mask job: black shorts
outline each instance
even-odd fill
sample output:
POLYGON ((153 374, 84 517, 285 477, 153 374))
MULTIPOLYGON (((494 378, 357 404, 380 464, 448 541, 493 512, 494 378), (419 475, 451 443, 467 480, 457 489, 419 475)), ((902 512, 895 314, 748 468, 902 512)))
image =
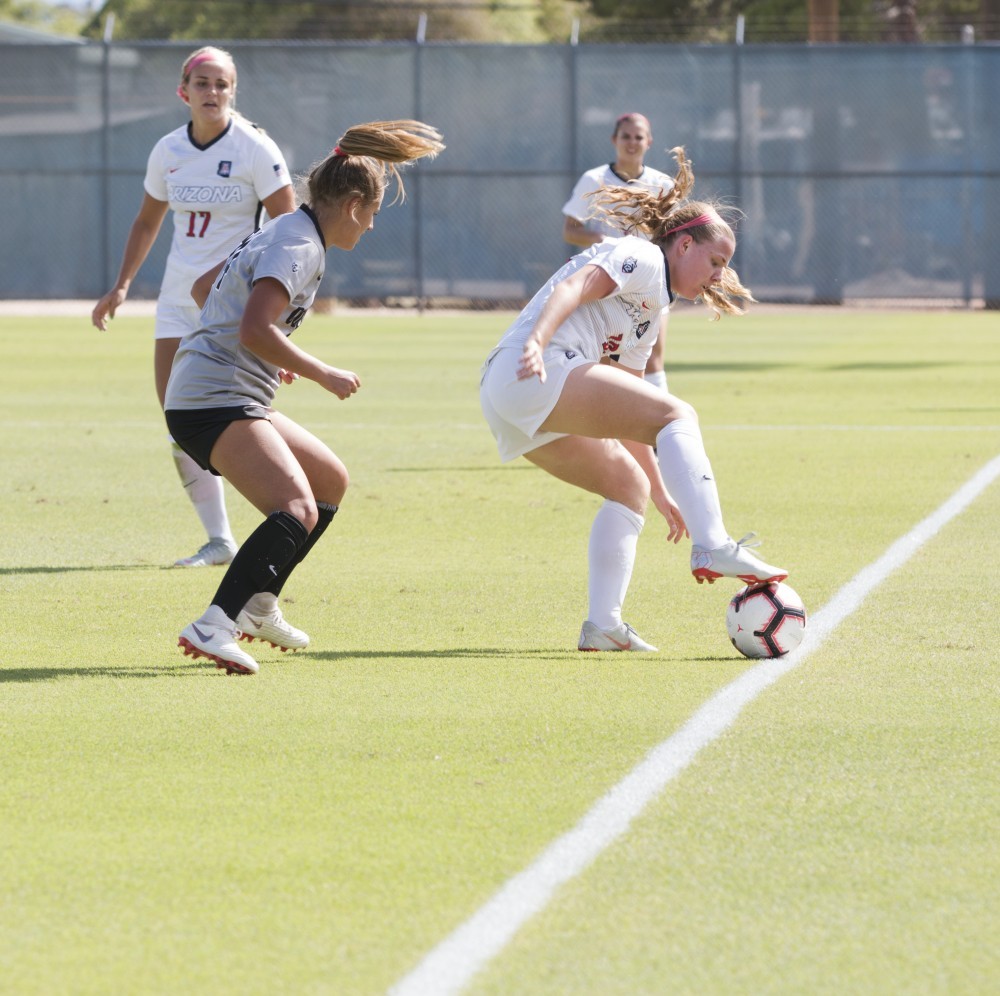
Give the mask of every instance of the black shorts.
POLYGON ((175 442, 204 469, 217 476, 222 476, 210 463, 212 449, 224 430, 234 421, 253 419, 269 419, 269 409, 256 403, 247 405, 198 409, 186 409, 168 410, 164 412, 168 429, 175 442))

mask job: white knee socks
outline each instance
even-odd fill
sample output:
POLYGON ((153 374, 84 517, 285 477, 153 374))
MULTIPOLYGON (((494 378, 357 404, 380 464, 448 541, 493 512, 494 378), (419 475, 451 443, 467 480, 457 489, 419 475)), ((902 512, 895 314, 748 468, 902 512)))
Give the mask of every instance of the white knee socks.
POLYGON ((218 477, 203 469, 171 439, 171 445, 174 463, 183 486, 197 513, 209 539, 218 538, 234 541, 226 509, 222 478, 218 477))
POLYGON ((679 419, 666 425, 656 437, 656 449, 661 475, 668 490, 684 517, 693 543, 708 549, 715 549, 725 544, 729 537, 724 525, 716 482, 704 446, 698 423, 692 419, 679 419))
POLYGON ((637 540, 644 524, 644 518, 618 502, 606 500, 598 511, 591 529, 588 552, 589 572, 589 608, 588 619, 601 629, 614 629, 621 624, 621 610, 632 573, 636 552, 637 540))

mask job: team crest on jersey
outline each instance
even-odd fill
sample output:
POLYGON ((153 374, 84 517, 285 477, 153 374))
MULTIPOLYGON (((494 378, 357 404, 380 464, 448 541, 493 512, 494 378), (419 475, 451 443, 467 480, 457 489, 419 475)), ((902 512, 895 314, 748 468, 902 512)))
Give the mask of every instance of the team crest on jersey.
POLYGON ((626 258, 622 265, 622 271, 625 273, 632 273, 636 269, 637 263, 636 258, 629 256, 631 257, 626 258))
POLYGON ((227 178, 231 176, 232 166, 232 161, 220 161, 217 170, 217 174, 221 177, 227 178))
POLYGON ((641 338, 649 328, 651 322, 647 321, 638 326, 635 334, 637 339, 641 339, 641 338))

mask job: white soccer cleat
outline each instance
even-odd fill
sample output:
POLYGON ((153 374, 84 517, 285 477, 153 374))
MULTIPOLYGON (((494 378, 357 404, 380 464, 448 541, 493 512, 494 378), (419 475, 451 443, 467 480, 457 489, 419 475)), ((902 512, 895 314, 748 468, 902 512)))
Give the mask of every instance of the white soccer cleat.
POLYGON ((750 552, 749 547, 756 547, 758 543, 747 543, 756 535, 751 532, 738 541, 730 540, 722 547, 711 550, 693 544, 691 556, 691 572, 699 584, 705 581, 712 583, 719 577, 733 577, 751 585, 784 581, 788 576, 788 571, 767 564, 750 552))
POLYGON ((310 641, 308 634, 290 625, 285 619, 275 600, 270 604, 259 595, 255 595, 238 615, 236 624, 242 635, 242 639, 250 642, 254 639, 262 639, 281 651, 305 649, 310 641))
POLYGON ((587 619, 583 624, 579 640, 578 651, 613 651, 658 652, 658 648, 644 641, 629 624, 622 622, 616 629, 603 630, 587 619))
POLYGON ((218 668, 225 669, 227 673, 257 674, 260 668, 254 658, 239 648, 237 644, 240 632, 236 625, 218 606, 212 605, 201 618, 188 625, 181 633, 178 642, 185 655, 196 659, 204 657, 215 662, 218 668))
POLYGON ((197 567, 227 565, 231 563, 237 551, 236 545, 230 540, 216 537, 211 539, 194 554, 188 557, 175 561, 174 567, 197 567))

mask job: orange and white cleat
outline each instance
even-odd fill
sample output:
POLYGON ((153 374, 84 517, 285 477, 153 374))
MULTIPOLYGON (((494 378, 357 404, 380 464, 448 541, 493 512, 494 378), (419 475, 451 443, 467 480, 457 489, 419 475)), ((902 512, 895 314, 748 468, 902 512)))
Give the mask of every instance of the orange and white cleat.
POLYGON ((749 548, 760 544, 747 542, 756 535, 751 532, 738 541, 731 539, 721 547, 711 550, 695 545, 691 549, 691 571, 699 584, 707 581, 712 584, 717 578, 724 577, 736 578, 749 585, 754 585, 784 581, 788 576, 788 571, 767 564, 750 552, 749 548))

